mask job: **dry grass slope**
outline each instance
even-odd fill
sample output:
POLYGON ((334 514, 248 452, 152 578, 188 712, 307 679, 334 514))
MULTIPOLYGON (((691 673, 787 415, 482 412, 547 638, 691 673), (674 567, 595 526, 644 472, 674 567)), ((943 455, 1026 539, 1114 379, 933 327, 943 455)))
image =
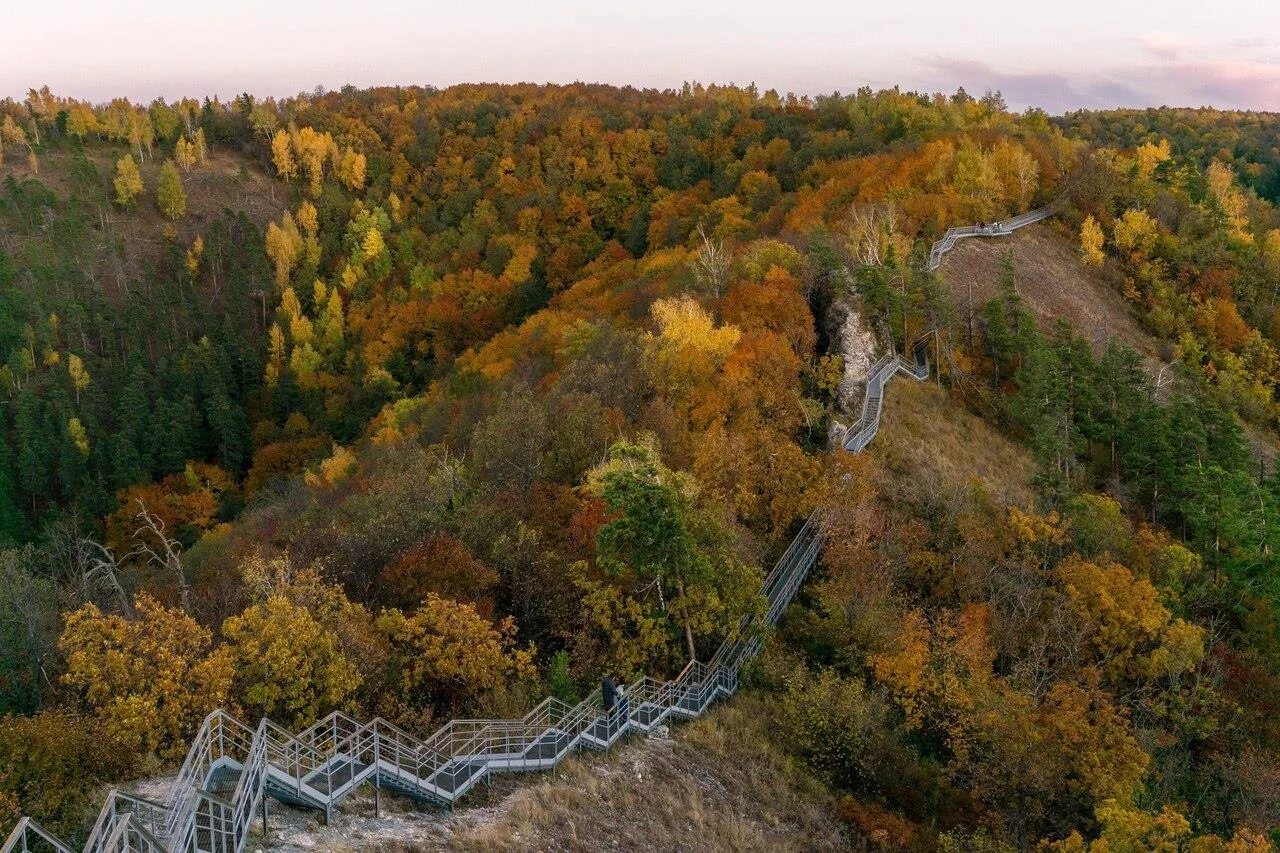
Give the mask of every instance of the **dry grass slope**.
MULTIPOLYGON (((122 209, 109 202, 115 196, 112 185, 116 160, 128 150, 123 146, 89 142, 83 152, 96 169, 103 202, 94 225, 100 237, 91 256, 81 262, 94 280, 125 286, 142 280, 146 265, 160 256, 166 244, 165 227, 171 223, 160 214, 154 198, 161 165, 169 154, 157 148, 154 156, 140 165, 145 191, 130 209, 122 209)), ((270 219, 278 219, 289 204, 291 189, 267 175, 251 158, 232 150, 211 146, 206 164, 181 173, 187 201, 187 214, 172 223, 179 245, 186 246, 225 210, 244 213, 261 229, 270 219)), ((41 158, 38 173, 32 173, 24 158, 9 157, 0 172, 0 178, 12 174, 16 180, 35 178, 64 200, 76 191, 71 152, 57 149, 41 158)), ((10 241, 41 235, 12 234, 10 241)))
POLYGON ((933 384, 896 380, 885 396, 881 430, 870 451, 896 475, 892 480, 922 483, 938 493, 968 488, 976 482, 995 498, 1024 505, 1031 504, 1033 494, 1029 484, 1035 469, 1034 461, 1027 449, 1000 433, 985 420, 969 411, 953 400, 947 391, 933 384))
POLYGON ((649 741, 604 760, 591 758, 571 763, 558 778, 550 778, 515 793, 505 816, 493 824, 457 834, 444 849, 469 851, 652 850, 708 851, 715 850, 766 851, 834 849, 845 843, 832 814, 829 797, 817 783, 799 774, 767 741, 765 709, 750 696, 742 696, 703 719, 676 729, 674 739, 649 741))
MULTIPOLYGON (((1012 252, 1017 290, 1043 329, 1048 330, 1058 318, 1065 320, 1100 353, 1112 338, 1124 342, 1142 355, 1147 373, 1154 378, 1162 365, 1160 344, 1142 325, 1114 282, 1108 281, 1106 268, 1093 270, 1081 263, 1075 243, 1050 220, 1025 228, 1006 238, 962 240, 944 259, 940 272, 956 310, 955 329, 962 334, 970 304, 976 314, 984 303, 996 296, 1003 257, 1012 252)), ((1280 450, 1275 440, 1250 424, 1241 423, 1252 451, 1268 470, 1274 470, 1280 450)))
POLYGON ((971 303, 975 314, 996 295, 1002 259, 1010 252, 1014 261, 1016 288, 1043 328, 1049 329, 1057 319, 1065 320, 1100 351, 1114 338, 1126 343, 1155 365, 1159 353, 1155 339, 1145 330, 1118 290, 1104 278, 1104 274, 1081 263, 1075 244, 1048 221, 1029 226, 1003 238, 963 240, 944 257, 940 272, 957 310, 957 325, 962 328, 971 303))

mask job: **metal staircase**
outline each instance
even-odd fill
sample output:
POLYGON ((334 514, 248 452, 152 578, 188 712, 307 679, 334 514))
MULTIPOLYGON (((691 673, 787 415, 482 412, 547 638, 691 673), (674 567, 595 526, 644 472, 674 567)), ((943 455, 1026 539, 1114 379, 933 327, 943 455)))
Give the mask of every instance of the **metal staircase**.
MULTIPOLYGON (((360 785, 371 784, 424 803, 451 806, 492 773, 543 770, 582 748, 605 751, 628 732, 646 732, 668 720, 697 718, 715 700, 735 693, 742 666, 760 650, 763 628, 775 625, 815 563, 820 547, 819 520, 815 510, 765 580, 761 592, 768 606, 761 622, 746 617, 707 663, 692 659, 672 681, 643 677, 625 689, 626 706, 603 711, 600 689, 573 705, 550 696, 520 719, 456 719, 422 740, 379 718, 363 723, 337 712, 295 734, 264 718, 254 728, 220 709, 207 716, 195 737, 166 802, 160 803, 112 791, 82 850, 87 851, 208 851, 212 853, 241 853, 248 842, 250 827, 259 811, 266 820, 265 797, 329 813, 360 785)), ((885 385, 899 373, 921 381, 930 375, 926 343, 916 344, 910 361, 896 354, 885 355, 872 366, 860 419, 844 432, 840 445, 848 452, 859 453, 873 441, 879 426, 885 385)), ((24 816, 9 835, 0 853, 52 850, 73 853, 70 847, 24 816)), ((953 228, 933 247, 930 270, 961 237, 1000 236, 1050 215, 1047 208, 1001 223, 997 229, 953 228)))

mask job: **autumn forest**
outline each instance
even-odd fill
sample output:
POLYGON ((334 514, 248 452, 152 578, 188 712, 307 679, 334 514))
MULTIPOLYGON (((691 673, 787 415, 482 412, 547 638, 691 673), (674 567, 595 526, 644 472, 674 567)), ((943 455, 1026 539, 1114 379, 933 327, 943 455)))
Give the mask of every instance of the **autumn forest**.
POLYGON ((611 676, 673 675, 761 610, 760 582, 812 510, 822 510, 820 563, 743 678, 777 748, 821 786, 852 849, 1264 852, 1280 839, 1280 169, 1277 115, 1197 110, 1011 112, 1001 98, 883 90, 813 98, 698 83, 667 91, 576 84, 318 90, 291 98, 90 103, 40 88, 0 104, 0 834, 23 814, 83 842, 107 788, 174 771, 202 719, 217 707, 299 728, 337 708, 426 734, 453 716, 517 717, 547 693, 575 702, 611 676), (977 296, 962 255, 931 272, 929 246, 951 226, 993 222, 1052 204, 1036 239, 1065 249, 1070 281, 987 240, 996 269, 977 296), (838 452, 840 431, 858 418, 861 369, 887 351, 907 352, 925 337, 932 379, 887 402, 879 439, 858 456, 838 452), (1112 315, 1044 316, 1039 299, 1093 283, 1112 315))

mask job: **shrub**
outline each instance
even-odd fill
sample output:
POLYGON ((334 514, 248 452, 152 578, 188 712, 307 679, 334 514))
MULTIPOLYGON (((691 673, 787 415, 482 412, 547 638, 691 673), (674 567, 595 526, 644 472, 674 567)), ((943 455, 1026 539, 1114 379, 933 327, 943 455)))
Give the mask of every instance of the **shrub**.
POLYGON ((0 827, 5 826, 14 805, 53 832, 67 836, 83 827, 89 810, 97 804, 97 790, 104 782, 119 780, 136 771, 136 752, 115 737, 110 727, 97 720, 64 710, 51 710, 28 717, 13 716, 0 721, 0 827))
POLYGON ((78 690, 113 737, 136 751, 180 755, 203 718, 224 702, 231 675, 230 661, 222 651, 211 651, 212 634, 179 609, 167 608, 143 593, 136 601, 136 619, 104 614, 90 603, 69 614, 58 645, 68 662, 63 681, 78 690))

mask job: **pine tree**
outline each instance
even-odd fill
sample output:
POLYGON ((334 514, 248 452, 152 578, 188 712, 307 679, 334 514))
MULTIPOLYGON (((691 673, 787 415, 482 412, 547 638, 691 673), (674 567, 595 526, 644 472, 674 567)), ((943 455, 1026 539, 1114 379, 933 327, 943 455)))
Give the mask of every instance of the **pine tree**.
POLYGON ((26 520, 19 504, 17 479, 13 467, 13 456, 7 437, 6 406, 0 406, 0 549, 16 545, 25 538, 26 520))

